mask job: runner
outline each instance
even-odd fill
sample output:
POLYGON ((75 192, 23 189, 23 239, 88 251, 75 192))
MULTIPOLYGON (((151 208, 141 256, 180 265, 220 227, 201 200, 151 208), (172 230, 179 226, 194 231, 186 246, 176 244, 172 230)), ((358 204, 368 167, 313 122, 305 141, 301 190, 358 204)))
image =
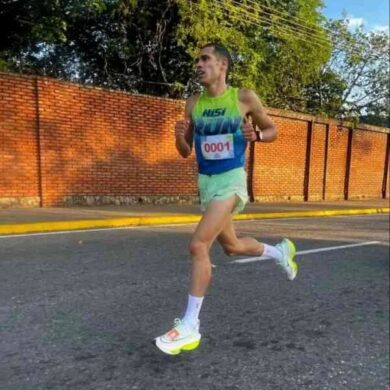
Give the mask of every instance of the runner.
POLYGON ((244 169, 245 161, 245 152, 248 142, 258 141, 263 142, 272 142, 276 139, 277 133, 274 123, 266 114, 258 97, 253 91, 246 89, 238 89, 226 84, 232 62, 230 54, 225 47, 217 44, 208 44, 201 49, 199 57, 196 61, 196 68, 200 81, 205 91, 191 97, 185 103, 185 119, 176 123, 175 129, 176 147, 182 157, 187 158, 191 153, 194 142, 199 173, 198 182, 203 215, 192 237, 189 247, 192 263, 191 283, 186 311, 182 319, 176 319, 173 328, 165 334, 155 339, 156 346, 165 353, 175 355, 184 350, 192 350, 198 347, 201 337, 199 330, 199 313, 211 279, 211 264, 209 252, 213 242, 217 239, 227 255, 269 256, 286 272, 288 280, 293 280, 297 276, 298 266, 294 260, 295 254, 295 246, 290 240, 284 239, 275 246, 264 244, 250 237, 238 238, 232 222, 232 215, 242 211, 248 199, 246 173, 244 169), (256 126, 260 131, 255 131, 256 126))

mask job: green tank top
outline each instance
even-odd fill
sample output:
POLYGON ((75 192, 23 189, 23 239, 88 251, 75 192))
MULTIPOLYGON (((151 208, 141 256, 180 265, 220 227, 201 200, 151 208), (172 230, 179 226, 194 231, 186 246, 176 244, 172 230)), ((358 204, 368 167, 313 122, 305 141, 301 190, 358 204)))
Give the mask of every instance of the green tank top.
POLYGON ((225 92, 221 95, 216 97, 210 97, 203 93, 200 96, 192 112, 192 118, 194 125, 194 134, 195 148, 199 171, 202 174, 211 175, 221 173, 233 169, 244 166, 245 162, 245 152, 247 144, 241 130, 243 119, 240 110, 238 94, 239 89, 229 86, 225 92))

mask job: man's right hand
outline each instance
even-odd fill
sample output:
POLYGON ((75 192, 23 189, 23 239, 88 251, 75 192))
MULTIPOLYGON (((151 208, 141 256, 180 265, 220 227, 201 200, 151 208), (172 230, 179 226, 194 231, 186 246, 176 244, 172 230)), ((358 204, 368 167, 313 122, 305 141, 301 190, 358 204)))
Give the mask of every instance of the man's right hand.
POLYGON ((186 120, 181 120, 176 122, 175 129, 175 136, 178 137, 185 137, 188 132, 190 124, 190 122, 187 118, 186 120))

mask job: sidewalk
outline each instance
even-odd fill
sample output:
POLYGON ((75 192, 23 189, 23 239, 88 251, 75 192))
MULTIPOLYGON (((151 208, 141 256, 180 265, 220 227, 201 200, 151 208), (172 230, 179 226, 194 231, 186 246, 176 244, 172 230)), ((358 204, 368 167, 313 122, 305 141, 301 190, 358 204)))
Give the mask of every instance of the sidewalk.
MULTIPOLYGON (((111 206, 89 207, 57 208, 18 208, 0 209, 0 235, 17 234, 47 231, 55 231, 118 227, 186 223, 199 222, 201 215, 198 205, 135 205, 133 206, 111 206)), ((243 213, 236 216, 234 220, 305 217, 386 213, 390 212, 389 199, 374 199, 376 200, 304 202, 252 203, 247 205, 243 213)))

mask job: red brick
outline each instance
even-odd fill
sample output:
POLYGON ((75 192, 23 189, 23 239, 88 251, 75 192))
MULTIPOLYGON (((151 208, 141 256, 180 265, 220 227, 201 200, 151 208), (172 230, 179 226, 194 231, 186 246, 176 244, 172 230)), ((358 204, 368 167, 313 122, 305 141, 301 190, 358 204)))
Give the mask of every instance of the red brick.
MULTIPOLYGON (((196 164, 194 156, 186 160, 179 157, 174 144, 174 122, 183 118, 184 102, 142 95, 136 96, 121 92, 81 86, 52 79, 0 74, 0 192, 0 196, 39 196, 38 120, 36 111, 39 106, 39 126, 41 158, 41 182, 44 206, 62 205, 64 196, 75 195, 159 196, 197 196, 196 177, 196 164)), ((253 175, 253 192, 255 197, 261 199, 303 199, 304 193, 308 125, 310 121, 318 122, 313 125, 310 155, 309 178, 309 200, 320 200, 325 192, 325 199, 343 199, 347 157, 348 127, 338 127, 336 121, 272 109, 267 109, 277 125, 279 132, 278 140, 270 144, 255 144, 253 175), (329 141, 326 167, 325 164, 326 124, 329 124, 329 141)), ((353 132, 349 192, 350 198, 381 197, 385 153, 386 135, 383 129, 364 126, 353 132)))

